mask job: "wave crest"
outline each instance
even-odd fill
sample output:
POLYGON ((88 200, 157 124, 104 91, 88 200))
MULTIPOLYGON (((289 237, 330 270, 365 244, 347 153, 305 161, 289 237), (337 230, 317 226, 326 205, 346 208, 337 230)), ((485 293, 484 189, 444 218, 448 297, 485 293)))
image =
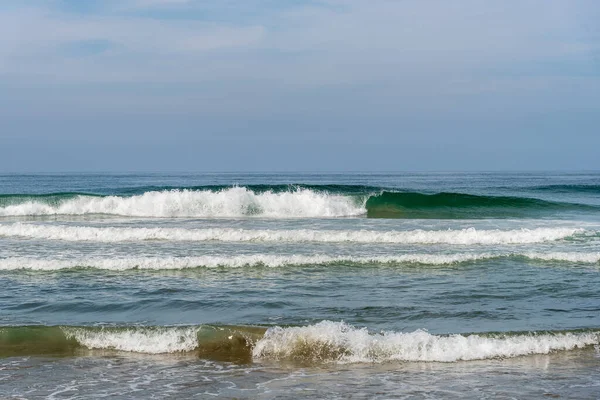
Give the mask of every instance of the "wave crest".
POLYGON ((478 230, 474 228, 455 230, 430 231, 426 230, 396 231, 380 231, 358 230, 341 231, 337 230, 310 230, 306 229, 288 230, 250 230, 226 228, 194 229, 172 228, 135 228, 68 226, 64 225, 43 225, 17 223, 0 225, 0 236, 71 241, 115 242, 130 241, 160 240, 171 241, 209 241, 242 242, 328 242, 423 244, 453 244, 460 245, 483 244, 526 244, 553 241, 584 233, 584 229, 570 228, 545 228, 502 230, 478 230))
POLYGON ((586 264, 596 264, 600 262, 600 252, 580 253, 552 252, 548 253, 533 252, 515 253, 460 253, 438 254, 416 254, 357 256, 305 255, 283 255, 261 254, 230 256, 168 257, 96 258, 64 259, 45 259, 23 258, 17 257, 0 259, 0 270, 16 270, 55 271, 67 269, 84 268, 119 271, 130 270, 178 270, 202 268, 285 267, 314 265, 327 266, 382 266, 411 265, 450 265, 485 260, 513 257, 520 257, 536 261, 577 263, 586 264))

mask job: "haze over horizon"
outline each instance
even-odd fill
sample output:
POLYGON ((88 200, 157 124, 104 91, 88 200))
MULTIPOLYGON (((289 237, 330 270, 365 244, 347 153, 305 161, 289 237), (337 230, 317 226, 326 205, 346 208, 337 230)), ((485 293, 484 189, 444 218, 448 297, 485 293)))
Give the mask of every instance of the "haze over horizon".
POLYGON ((119 171, 289 171, 599 170, 600 128, 600 3, 595 1, 537 0, 493 2, 465 1, 252 0, 240 1, 172 0, 27 0, 0 3, 0 172, 119 171))

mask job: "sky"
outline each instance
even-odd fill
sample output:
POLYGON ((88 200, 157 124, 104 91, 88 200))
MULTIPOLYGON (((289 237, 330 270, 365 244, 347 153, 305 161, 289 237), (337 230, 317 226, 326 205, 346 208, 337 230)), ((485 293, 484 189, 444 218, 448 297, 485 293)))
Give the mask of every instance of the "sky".
POLYGON ((0 172, 124 171, 405 171, 600 170, 600 2, 596 0, 438 0, 0 0, 0 172))

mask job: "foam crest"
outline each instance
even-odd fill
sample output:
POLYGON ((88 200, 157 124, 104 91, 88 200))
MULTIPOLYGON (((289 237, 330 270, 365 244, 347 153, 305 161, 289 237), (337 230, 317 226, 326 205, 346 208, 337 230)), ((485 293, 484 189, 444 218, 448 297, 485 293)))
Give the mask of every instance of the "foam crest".
POLYGON ((171 257, 104 258, 60 259, 55 260, 43 259, 19 258, 20 257, 0 259, 0 270, 29 270, 48 271, 79 268, 90 268, 116 271, 137 269, 144 270, 178 270, 202 267, 207 268, 215 268, 219 267, 232 268, 251 267, 255 266, 270 267, 313 265, 342 265, 346 264, 355 265, 384 264, 416 264, 445 265, 497 257, 491 254, 466 254, 459 253, 446 255, 424 254, 410 254, 394 256, 358 256, 298 255, 275 255, 265 254, 230 256, 171 257))
POLYGON ((69 198, 54 204, 50 204, 39 199, 34 199, 18 204, 13 204, 0 208, 0 216, 70 215, 103 214, 142 217, 197 217, 201 218, 258 216, 276 218, 301 217, 336 217, 366 214, 365 206, 352 197, 315 191, 308 189, 300 189, 281 192, 270 191, 258 193, 243 187, 234 187, 217 191, 205 190, 185 190, 153 191, 130 197, 109 196, 105 197, 79 195, 73 198, 69 198))
POLYGON ((107 328, 95 330, 81 328, 67 327, 61 328, 68 339, 74 339, 81 345, 91 349, 105 349, 153 354, 183 352, 193 351, 198 345, 198 340, 197 336, 198 328, 190 327, 175 327, 145 328, 141 327, 122 329, 113 329, 107 328))
POLYGON ((479 230, 472 228, 457 230, 430 231, 424 230, 398 231, 338 230, 252 230, 224 228, 198 229, 166 228, 140 228, 96 227, 15 223, 0 225, 0 236, 72 241, 116 242, 154 240, 179 241, 272 242, 329 242, 421 244, 450 244, 461 245, 484 244, 524 244, 554 241, 583 233, 584 229, 566 228, 546 228, 503 230, 479 230))
POLYGON ((414 264, 419 265, 448 265, 500 258, 513 257, 523 257, 533 260, 591 264, 600 263, 600 253, 595 253, 461 253, 439 254, 412 254, 369 256, 294 255, 253 254, 249 255, 226 256, 172 257, 95 258, 59 259, 53 260, 49 259, 27 258, 16 257, 0 259, 0 270, 19 270, 52 271, 79 268, 88 268, 118 271, 138 269, 143 270, 179 270, 197 268, 210 268, 275 267, 314 265, 349 265, 353 266, 414 264))
POLYGON ((276 359, 349 363, 399 361, 448 362, 513 357, 536 354, 546 354, 556 351, 570 350, 598 344, 600 339, 599 332, 576 333, 570 332, 561 333, 521 334, 505 335, 501 334, 489 335, 459 335, 439 336, 420 330, 408 333, 390 332, 371 334, 366 328, 362 329, 355 328, 342 322, 324 321, 312 326, 283 328, 279 327, 269 329, 261 340, 257 342, 253 350, 253 358, 258 359, 276 359))

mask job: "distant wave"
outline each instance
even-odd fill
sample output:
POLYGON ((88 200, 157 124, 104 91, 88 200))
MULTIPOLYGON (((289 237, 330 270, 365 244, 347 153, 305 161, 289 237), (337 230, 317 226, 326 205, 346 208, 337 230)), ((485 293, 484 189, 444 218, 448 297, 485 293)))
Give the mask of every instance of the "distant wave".
POLYGON ((536 191, 559 193, 590 193, 594 194, 596 193, 600 193, 600 185, 565 184, 558 185, 546 185, 536 186, 530 189, 536 191))
POLYGON ((105 196, 76 193, 60 193, 45 195, 0 195, 0 216, 86 215, 97 214, 143 217, 234 218, 245 217, 292 218, 345 217, 366 216, 376 218, 475 218, 524 217, 569 211, 600 212, 599 206, 546 201, 532 198, 475 195, 460 193, 448 193, 426 194, 414 192, 398 192, 383 188, 362 186, 325 185, 321 186, 278 185, 274 186, 230 187, 200 187, 193 189, 153 190, 137 194, 125 194, 105 196))
POLYGON ((308 242, 373 243, 424 244, 451 244, 460 245, 483 244, 521 244, 538 243, 568 238, 577 235, 596 235, 596 232, 587 232, 582 229, 572 228, 545 228, 502 230, 478 230, 474 228, 455 230, 422 230, 396 231, 344 230, 311 230, 307 229, 287 230, 252 230, 225 228, 191 229, 175 228, 146 228, 96 227, 15 223, 13 224, 0 224, 0 237, 18 237, 38 239, 77 241, 112 242, 157 240, 168 241, 213 241, 236 242, 308 242))
POLYGON ((409 332, 371 332, 365 328, 357 328, 342 322, 323 321, 313 325, 293 327, 273 327, 269 328, 241 326, 182 326, 160 327, 129 326, 121 327, 60 327, 38 326, 0 327, 0 356, 39 355, 43 354, 60 355, 72 354, 83 349, 154 354, 177 353, 194 353, 203 358, 217 360, 255 361, 266 360, 282 360, 319 363, 377 363, 393 361, 416 362, 451 362, 514 357, 580 349, 600 344, 600 331, 590 330, 492 333, 436 335, 420 330, 409 332))
POLYGON ((310 255, 284 255, 260 254, 229 256, 165 257, 98 258, 50 259, 25 258, 17 257, 0 259, 0 270, 19 270, 52 271, 68 269, 86 268, 117 271, 132 270, 178 270, 200 268, 282 267, 319 265, 324 266, 376 266, 413 264, 420 265, 448 265, 485 260, 516 257, 539 261, 590 264, 596 264, 600 262, 600 252, 579 253, 575 252, 515 252, 511 253, 461 253, 439 254, 417 254, 354 256, 310 255))

